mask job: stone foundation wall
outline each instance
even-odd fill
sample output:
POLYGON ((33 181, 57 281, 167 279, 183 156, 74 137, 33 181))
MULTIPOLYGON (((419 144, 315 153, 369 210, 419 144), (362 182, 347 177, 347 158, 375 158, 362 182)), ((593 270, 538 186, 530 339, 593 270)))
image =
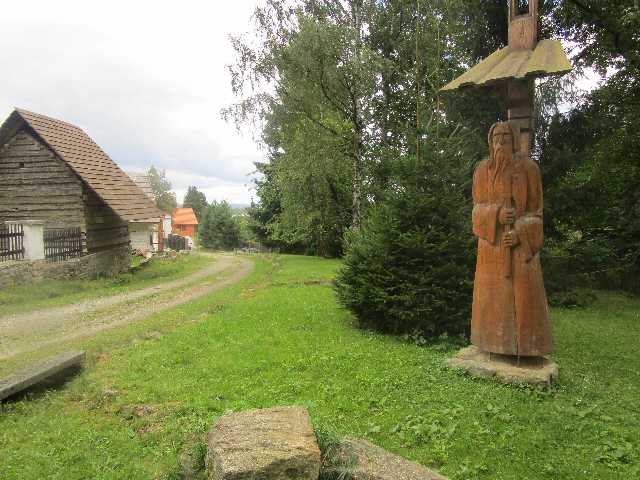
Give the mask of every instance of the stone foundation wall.
POLYGON ((13 261, 0 263, 0 288, 20 283, 32 283, 47 279, 92 279, 103 276, 111 277, 128 270, 131 265, 131 256, 130 247, 127 245, 65 261, 49 263, 43 260, 33 261, 13 261))

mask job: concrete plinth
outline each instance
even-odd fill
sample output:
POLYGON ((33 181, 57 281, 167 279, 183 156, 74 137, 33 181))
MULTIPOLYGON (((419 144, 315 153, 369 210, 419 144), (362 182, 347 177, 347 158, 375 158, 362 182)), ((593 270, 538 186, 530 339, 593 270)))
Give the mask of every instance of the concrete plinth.
POLYGON ((447 360, 449 366, 462 369, 472 376, 490 378, 494 377, 505 383, 518 384, 528 384, 536 386, 550 386, 558 377, 558 365, 547 357, 522 357, 518 358, 513 356, 501 355, 480 351, 477 347, 472 345, 461 350, 453 357, 447 360))

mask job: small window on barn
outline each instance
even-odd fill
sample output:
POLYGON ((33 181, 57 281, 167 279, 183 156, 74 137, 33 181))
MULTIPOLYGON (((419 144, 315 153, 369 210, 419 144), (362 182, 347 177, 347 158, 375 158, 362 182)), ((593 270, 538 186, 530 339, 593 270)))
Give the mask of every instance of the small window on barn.
POLYGON ((17 167, 21 168, 24 168, 24 162, 19 162, 19 166, 17 167))
POLYGON ((516 0, 516 15, 527 15, 529 12, 529 0, 516 0))

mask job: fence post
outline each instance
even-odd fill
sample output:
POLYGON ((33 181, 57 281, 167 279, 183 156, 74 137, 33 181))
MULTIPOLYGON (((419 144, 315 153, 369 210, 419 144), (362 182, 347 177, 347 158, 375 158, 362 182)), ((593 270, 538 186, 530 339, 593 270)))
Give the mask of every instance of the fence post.
POLYGON ((24 234, 23 240, 24 256, 24 260, 40 260, 45 258, 44 243, 44 222, 39 220, 23 220, 19 221, 7 221, 6 224, 17 224, 22 225, 24 234))

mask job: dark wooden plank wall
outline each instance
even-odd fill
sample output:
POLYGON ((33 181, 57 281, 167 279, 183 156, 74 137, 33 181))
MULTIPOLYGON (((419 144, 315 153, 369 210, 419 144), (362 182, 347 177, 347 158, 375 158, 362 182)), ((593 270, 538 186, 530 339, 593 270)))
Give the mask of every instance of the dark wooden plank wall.
POLYGON ((33 219, 45 221, 45 228, 64 228, 84 225, 84 208, 82 200, 83 188, 82 183, 72 170, 45 145, 40 143, 31 133, 24 129, 17 132, 4 146, 0 146, 0 221, 33 219))
POLYGON ((86 226, 86 240, 88 253, 92 253, 123 245, 128 245, 130 242, 128 224, 117 216, 115 212, 109 207, 91 190, 86 185, 84 191, 86 226))

